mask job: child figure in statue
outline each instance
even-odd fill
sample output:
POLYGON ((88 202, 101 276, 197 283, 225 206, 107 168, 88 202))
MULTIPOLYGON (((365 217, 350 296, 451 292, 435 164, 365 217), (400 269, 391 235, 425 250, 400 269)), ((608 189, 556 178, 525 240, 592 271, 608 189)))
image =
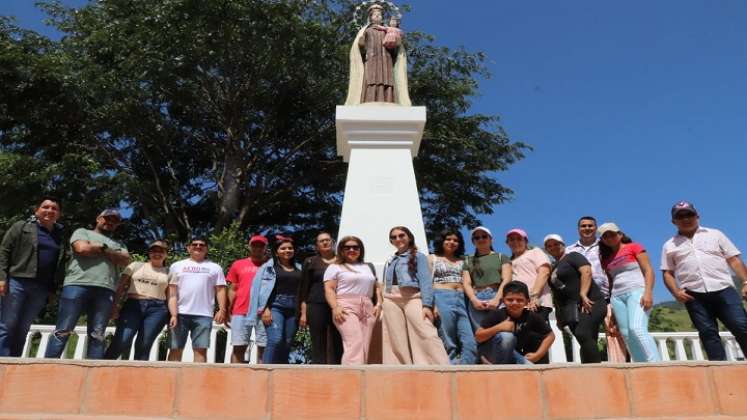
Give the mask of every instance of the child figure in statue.
POLYGON ((390 19, 389 26, 385 27, 386 31, 386 34, 383 41, 384 46, 388 49, 393 49, 400 45, 402 37, 402 31, 403 30, 399 29, 400 23, 400 19, 394 15, 390 19))

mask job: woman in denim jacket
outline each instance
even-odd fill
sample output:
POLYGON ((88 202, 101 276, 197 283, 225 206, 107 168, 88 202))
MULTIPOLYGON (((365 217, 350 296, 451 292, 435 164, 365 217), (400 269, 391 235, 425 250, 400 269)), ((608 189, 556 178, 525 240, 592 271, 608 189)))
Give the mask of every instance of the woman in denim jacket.
POLYGON ((383 303, 383 364, 440 364, 449 365, 449 359, 442 342, 434 325, 432 276, 426 256, 417 250, 413 233, 407 228, 400 225, 391 229, 389 235, 391 244, 398 250, 386 263, 384 275, 385 288, 383 303))
POLYGON ((300 265, 295 262, 295 251, 292 238, 278 236, 273 257, 259 268, 251 287, 249 309, 247 314, 254 314, 249 319, 248 323, 250 327, 255 327, 260 320, 266 328, 267 344, 262 359, 262 363, 288 364, 290 348, 298 327, 296 298, 301 276, 300 265))

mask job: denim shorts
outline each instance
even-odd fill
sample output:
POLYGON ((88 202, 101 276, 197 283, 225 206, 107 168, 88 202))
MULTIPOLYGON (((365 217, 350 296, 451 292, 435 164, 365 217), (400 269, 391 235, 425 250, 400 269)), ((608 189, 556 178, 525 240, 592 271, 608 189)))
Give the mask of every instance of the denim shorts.
POLYGON ((252 327, 249 323, 249 318, 245 315, 232 315, 231 320, 231 344, 235 346, 246 346, 250 344, 252 332, 254 329, 256 335, 255 338, 255 342, 258 347, 266 347, 267 342, 267 338, 264 324, 258 319, 256 327, 252 327))
POLYGON ((183 349, 186 345, 188 335, 191 336, 193 349, 208 348, 210 345, 210 338, 213 321, 213 317, 196 315, 179 314, 176 327, 170 330, 169 336, 171 349, 183 349))

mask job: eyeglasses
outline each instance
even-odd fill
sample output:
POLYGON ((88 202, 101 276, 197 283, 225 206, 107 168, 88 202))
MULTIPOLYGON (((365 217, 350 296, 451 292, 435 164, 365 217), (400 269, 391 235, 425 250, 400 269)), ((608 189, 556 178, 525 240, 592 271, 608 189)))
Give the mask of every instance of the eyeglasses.
POLYGON ((476 235, 471 238, 474 240, 481 240, 487 239, 491 238, 487 235, 476 235))
POLYGON ((356 245, 345 245, 342 247, 343 251, 360 251, 360 246, 356 245))
POLYGON ((676 220, 680 220, 687 219, 697 216, 693 213, 679 213, 681 214, 677 214, 674 218, 676 220))
POLYGON ((408 236, 406 234, 402 233, 398 235, 390 235, 390 240, 403 239, 404 239, 408 236))

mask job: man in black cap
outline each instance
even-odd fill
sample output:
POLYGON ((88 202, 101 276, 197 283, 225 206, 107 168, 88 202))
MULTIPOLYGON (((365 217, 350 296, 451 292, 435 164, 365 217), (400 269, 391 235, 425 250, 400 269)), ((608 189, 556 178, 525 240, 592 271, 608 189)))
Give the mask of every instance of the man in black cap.
POLYGON ((57 323, 45 353, 46 358, 59 358, 82 313, 87 314, 87 331, 88 337, 86 357, 90 359, 102 359, 105 351, 105 332, 113 307, 113 301, 121 269, 129 264, 130 256, 125 246, 111 237, 122 222, 121 214, 116 209, 106 209, 97 216, 95 229, 91 230, 80 228, 73 233, 70 239, 72 258, 67 268, 63 288, 60 296, 57 323))
POLYGON ((661 264, 665 284, 676 300, 684 304, 690 317, 699 334, 709 360, 726 360, 726 354, 719 335, 717 319, 721 321, 733 335, 743 351, 747 355, 747 315, 735 287, 730 268, 744 283, 741 296, 747 297, 747 270, 741 258, 741 253, 731 241, 719 230, 700 226, 698 212, 690 202, 681 201, 674 204, 671 210, 672 223, 677 227, 678 233, 663 245, 661 264))

